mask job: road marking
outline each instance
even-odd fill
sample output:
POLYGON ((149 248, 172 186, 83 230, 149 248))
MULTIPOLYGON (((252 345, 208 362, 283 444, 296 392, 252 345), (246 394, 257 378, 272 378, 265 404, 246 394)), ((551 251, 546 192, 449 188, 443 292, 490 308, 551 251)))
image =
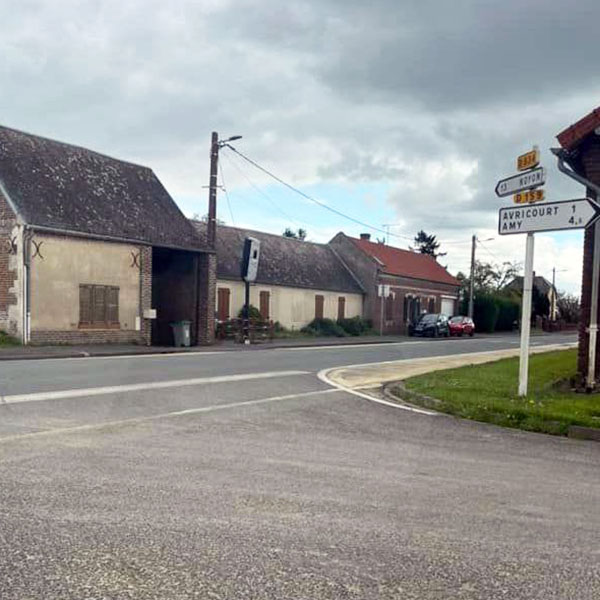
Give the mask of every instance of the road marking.
MULTIPOLYGON (((317 375, 320 380, 336 389, 359 397, 370 401, 376 403, 407 411, 430 416, 438 416, 439 413, 392 402, 377 398, 352 388, 348 388, 330 380, 327 376, 328 373, 343 367, 335 367, 321 370, 317 375)), ((388 362, 396 362, 394 361, 385 361, 388 362)))
POLYGON ((252 400, 182 410, 114 421, 63 428, 52 429, 8 436, 0 437, 0 443, 10 441, 64 434, 91 431, 111 427, 122 426, 141 423, 159 419, 219 411, 234 408, 272 403, 280 401, 309 397, 315 395, 338 393, 344 391, 337 389, 328 389, 308 392, 276 396, 252 400))
MULTIPOLYGON (((230 353, 232 351, 192 351, 188 352, 172 352, 144 354, 146 353, 134 354, 108 355, 104 356, 100 355, 91 355, 83 351, 81 356, 57 357, 38 359, 46 362, 59 361, 79 361, 102 360, 144 359, 147 358, 166 358, 191 356, 195 357, 205 355, 210 356, 220 354, 230 353)), ((16 362, 28 360, 25 356, 23 359, 16 359, 10 362, 16 362)))
POLYGON ((234 382, 295 376, 311 374, 307 371, 274 371, 269 372, 244 374, 164 381, 101 387, 40 392, 14 395, 0 396, 0 404, 8 404, 85 397, 129 392, 192 386, 209 384, 234 382))

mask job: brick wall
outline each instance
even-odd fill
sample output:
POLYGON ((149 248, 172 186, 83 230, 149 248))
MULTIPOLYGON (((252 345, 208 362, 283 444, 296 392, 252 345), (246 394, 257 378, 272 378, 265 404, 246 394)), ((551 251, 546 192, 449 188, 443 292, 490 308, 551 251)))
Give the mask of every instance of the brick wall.
POLYGON ((216 284, 216 255, 207 253, 199 255, 198 260, 198 312, 196 337, 198 345, 209 345, 214 343, 215 337, 216 284))
POLYGON ((14 256, 16 240, 12 240, 13 230, 16 224, 16 219, 14 214, 0 191, 0 330, 13 332, 10 326, 8 313, 9 307, 16 304, 17 300, 13 287, 16 279, 16 269, 14 256))
MULTIPOLYGON (((144 310, 152 308, 152 264, 153 252, 152 247, 145 246, 140 249, 140 262, 141 294, 140 300, 141 304, 141 312, 143 317, 144 310)), ((152 320, 142 318, 141 331, 141 340, 144 345, 151 345, 152 324, 152 320)))
MULTIPOLYGON (((429 299, 434 298, 434 312, 441 312, 442 296, 450 296, 457 298, 457 287, 441 283, 423 281, 402 277, 380 276, 380 283, 390 286, 390 290, 394 296, 393 305, 393 317, 390 321, 385 319, 385 299, 384 303, 384 309, 383 332, 389 334, 408 334, 408 323, 404 321, 404 305, 406 301, 406 296, 410 295, 421 300, 420 311, 425 310, 429 312, 429 299)), ((378 331, 381 326, 381 298, 377 298, 373 308, 373 325, 378 331)))
POLYGON ((33 345, 60 345, 118 343, 131 343, 145 345, 146 342, 141 332, 133 330, 75 330, 55 331, 35 330, 31 332, 31 338, 30 343, 33 345))
MULTIPOLYGON (((578 368, 578 384, 583 386, 588 368, 588 358, 589 342, 588 329, 590 322, 590 306, 591 290, 592 268, 594 248, 594 227, 586 229, 584 237, 584 246, 583 269, 581 293, 581 319, 579 329, 578 368)), ((600 185, 600 139, 596 136, 591 136, 580 146, 580 163, 577 170, 593 183, 600 185)), ((600 381, 600 348, 597 343, 596 356, 596 381, 600 381)), ((587 192, 588 196, 594 198, 596 194, 588 188, 587 192)))

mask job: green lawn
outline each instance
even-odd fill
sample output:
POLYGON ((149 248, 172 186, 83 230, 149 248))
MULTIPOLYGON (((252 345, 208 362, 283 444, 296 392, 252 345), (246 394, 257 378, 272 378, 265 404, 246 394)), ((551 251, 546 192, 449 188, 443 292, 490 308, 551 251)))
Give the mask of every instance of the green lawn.
MULTIPOLYGON (((465 418, 521 429, 561 435, 566 435, 570 425, 579 425, 600 428, 600 394, 581 394, 571 391, 569 381, 576 369, 576 349, 530 356, 529 393, 526 398, 517 397, 519 359, 507 359, 487 364, 436 372, 408 379, 404 382, 409 394, 403 393, 411 402, 431 406, 437 410, 465 418), (434 404, 409 393, 416 392, 438 400, 434 404)), ((398 396, 403 394, 402 389, 395 389, 398 396)))

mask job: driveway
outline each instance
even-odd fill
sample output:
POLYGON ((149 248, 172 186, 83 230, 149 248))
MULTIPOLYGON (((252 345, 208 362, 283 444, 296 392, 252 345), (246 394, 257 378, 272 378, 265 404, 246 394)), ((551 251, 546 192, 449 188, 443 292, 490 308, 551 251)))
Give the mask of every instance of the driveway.
POLYGON ((342 365, 510 348, 519 340, 510 337, 491 340, 419 340, 395 345, 159 356, 11 362, 2 364, 0 423, 0 572, 2 599, 373 598, 514 598, 597 598, 600 594, 599 444, 516 432, 449 418, 434 418, 374 403, 328 386, 315 376, 321 369, 342 365))

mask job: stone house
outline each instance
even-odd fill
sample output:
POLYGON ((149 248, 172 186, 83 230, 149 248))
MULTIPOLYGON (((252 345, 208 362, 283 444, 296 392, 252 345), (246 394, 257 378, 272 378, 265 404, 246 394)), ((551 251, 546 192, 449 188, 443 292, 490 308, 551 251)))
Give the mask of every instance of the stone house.
POLYGON ((185 319, 192 322, 192 344, 208 344, 214 340, 215 256, 204 244, 151 169, 103 155, 89 150, 0 126, 0 328, 28 343, 81 343, 114 342, 168 344, 172 342, 170 322, 185 319))
MULTIPOLYGON (((244 305, 245 285, 241 278, 241 262, 245 237, 254 237, 261 241, 260 258, 257 279, 250 289, 250 303, 261 311, 262 316, 290 329, 300 329, 316 317, 325 317, 333 320, 363 315, 363 299, 364 291, 360 283, 330 245, 320 244, 252 230, 218 225, 216 250, 217 254, 217 318, 223 321, 237 316, 244 305)), ((205 223, 193 221, 200 235, 204 237, 205 223)))
POLYGON ((431 256, 370 241, 370 234, 361 234, 360 239, 353 238, 340 232, 328 244, 354 274, 365 291, 363 313, 365 318, 371 319, 375 328, 389 334, 404 334, 408 332, 409 325, 415 321, 422 312, 443 313, 449 316, 455 315, 457 311, 458 295, 460 285, 457 279, 453 276, 431 256), (389 286, 389 294, 386 298, 379 296, 379 285, 389 286))

